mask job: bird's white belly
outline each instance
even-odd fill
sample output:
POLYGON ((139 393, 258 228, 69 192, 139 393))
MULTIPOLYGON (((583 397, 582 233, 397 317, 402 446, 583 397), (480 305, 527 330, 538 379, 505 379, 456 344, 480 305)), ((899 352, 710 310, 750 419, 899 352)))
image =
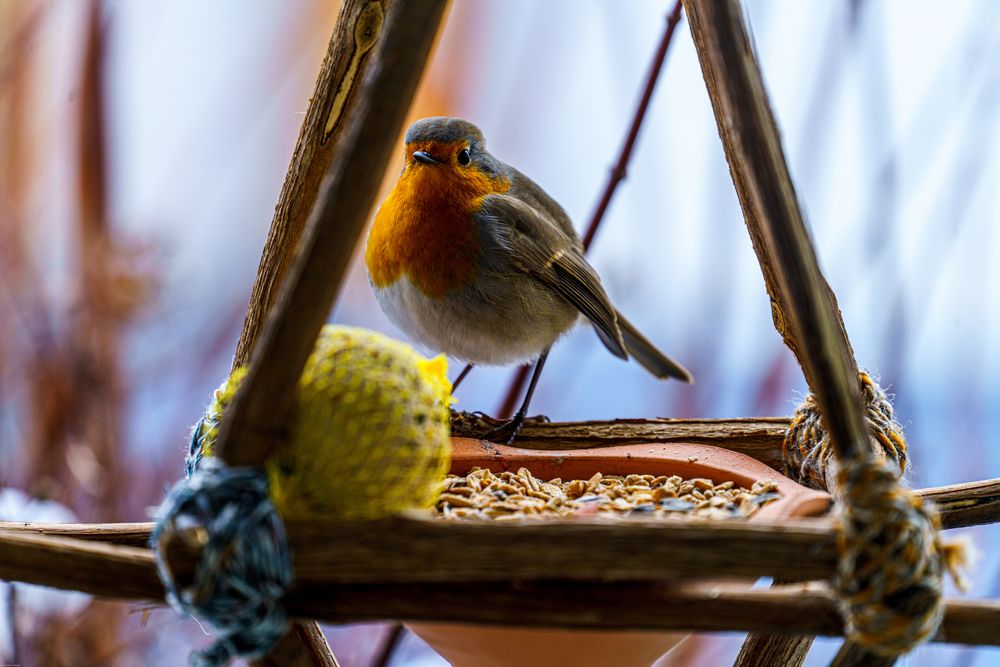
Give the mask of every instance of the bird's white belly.
POLYGON ((405 275, 387 287, 372 287, 382 309, 393 323, 416 342, 434 352, 442 352, 456 359, 482 365, 503 365, 526 362, 535 359, 563 333, 573 326, 579 314, 567 304, 533 303, 527 304, 515 297, 498 301, 486 298, 475 286, 460 289, 439 298, 427 296, 413 285, 405 275))

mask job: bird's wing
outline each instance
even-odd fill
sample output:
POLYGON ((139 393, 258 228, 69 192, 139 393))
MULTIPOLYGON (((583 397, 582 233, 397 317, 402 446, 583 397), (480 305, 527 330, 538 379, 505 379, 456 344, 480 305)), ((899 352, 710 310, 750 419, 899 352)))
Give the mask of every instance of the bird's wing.
POLYGON ((510 175, 513 188, 517 189, 520 200, 528 200, 532 205, 545 211, 547 216, 554 222, 559 229, 569 236, 573 245, 582 249, 582 243, 579 238, 571 220, 561 205, 557 202, 543 189, 531 179, 516 169, 508 165, 507 169, 510 175))
POLYGON ((529 275, 568 301, 589 319, 605 346, 615 355, 624 359, 628 357, 617 321, 616 312, 602 286, 598 275, 583 256, 573 237, 569 236, 543 213, 514 197, 506 195, 489 195, 484 199, 482 211, 487 220, 494 224, 500 246, 513 267, 529 275))

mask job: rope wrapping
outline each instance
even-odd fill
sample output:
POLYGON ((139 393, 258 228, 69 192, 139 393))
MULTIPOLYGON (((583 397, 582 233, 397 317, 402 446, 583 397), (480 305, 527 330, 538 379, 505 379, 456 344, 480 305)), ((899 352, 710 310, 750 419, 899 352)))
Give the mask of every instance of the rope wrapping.
MULTIPOLYGON (((834 480, 831 467, 835 462, 830 437, 813 395, 809 394, 793 415, 790 427, 785 436, 782 450, 785 474, 806 486, 826 491, 830 481, 834 480)), ((902 427, 896 420, 893 407, 885 391, 865 372, 860 372, 859 376, 866 421, 869 427, 874 451, 887 460, 895 463, 900 473, 905 473, 908 462, 907 449, 902 427)))
POLYGON ((899 484, 899 473, 890 462, 865 458, 851 461, 840 467, 837 476, 837 516, 839 561, 834 584, 840 595, 847 637, 877 654, 891 656, 900 655, 935 636, 943 617, 942 590, 944 570, 949 570, 959 585, 963 584, 959 571, 964 555, 960 546, 943 544, 939 537, 940 520, 933 506, 899 484))
POLYGON ((839 595, 847 638, 876 654, 896 657, 935 636, 943 617, 942 592, 944 570, 949 572, 960 587, 965 585, 960 573, 966 557, 963 546, 944 544, 939 538, 940 521, 935 508, 899 483, 908 463, 906 442, 887 394, 866 372, 858 373, 874 457, 865 454, 844 462, 835 459, 831 440, 813 394, 808 395, 794 415, 783 444, 784 472, 807 486, 830 490, 837 500, 836 520, 839 561, 833 584, 839 595))
POLYGON ((215 457, 204 457, 186 480, 176 483, 160 507, 151 540, 160 577, 167 589, 167 600, 180 614, 204 619, 217 631, 216 641, 206 650, 192 653, 189 663, 198 667, 219 667, 234 657, 253 659, 267 654, 286 633, 288 624, 281 600, 292 584, 293 576, 291 558, 283 523, 268 495, 268 482, 265 473, 251 468, 229 468, 215 457), (164 535, 178 532, 193 533, 204 545, 192 582, 178 583, 168 565, 165 550, 159 539, 164 535))

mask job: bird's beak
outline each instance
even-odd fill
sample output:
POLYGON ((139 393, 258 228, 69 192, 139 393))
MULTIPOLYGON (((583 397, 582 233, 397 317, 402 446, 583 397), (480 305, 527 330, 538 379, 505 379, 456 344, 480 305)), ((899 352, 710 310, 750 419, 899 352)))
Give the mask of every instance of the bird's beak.
POLYGON ((441 162, 437 160, 426 151, 415 151, 412 155, 415 160, 423 164, 441 164, 441 162))

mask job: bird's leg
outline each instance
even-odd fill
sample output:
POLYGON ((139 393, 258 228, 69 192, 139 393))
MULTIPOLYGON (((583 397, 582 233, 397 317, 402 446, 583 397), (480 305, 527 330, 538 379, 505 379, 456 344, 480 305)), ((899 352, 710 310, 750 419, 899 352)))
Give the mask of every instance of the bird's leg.
POLYGON ((510 445, 514 440, 524 424, 528 408, 549 352, 548 347, 534 363, 531 378, 525 396, 519 409, 511 420, 494 429, 485 435, 483 439, 496 441, 500 440, 510 445))
POLYGON ((466 365, 460 373, 452 384, 452 392, 454 392, 472 369, 475 365, 470 363, 466 365))
MULTIPOLYGON (((453 435, 461 435, 474 427, 484 415, 462 411, 456 411, 453 407, 449 407, 450 415, 451 428, 453 435)), ((466 365, 456 378, 452 384, 451 393, 454 394, 458 387, 475 365, 470 363, 466 365)))

